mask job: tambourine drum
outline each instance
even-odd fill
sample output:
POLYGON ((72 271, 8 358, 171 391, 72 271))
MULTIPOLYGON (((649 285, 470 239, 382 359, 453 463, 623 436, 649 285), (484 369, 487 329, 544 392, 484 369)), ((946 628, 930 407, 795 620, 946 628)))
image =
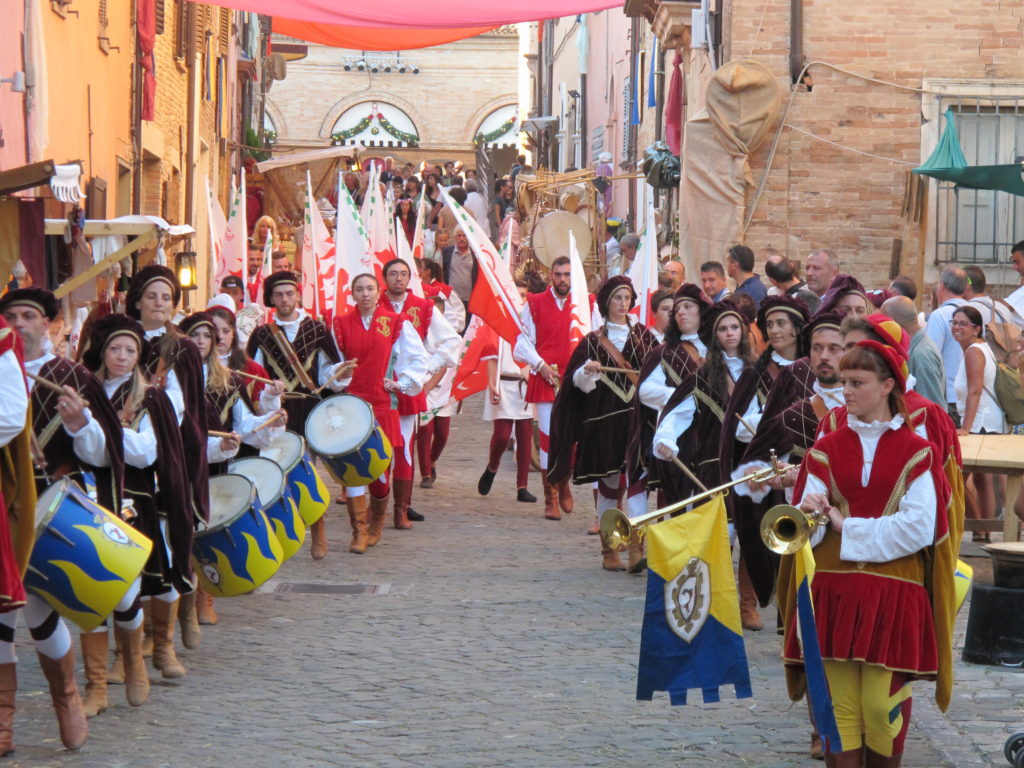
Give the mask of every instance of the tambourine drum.
POLYGON ((289 558, 301 548, 306 536, 306 526, 299 514, 296 502, 285 481, 285 473, 281 466, 270 459, 262 457, 248 457, 228 463, 228 472, 244 476, 254 483, 259 501, 282 548, 285 559, 289 558))
POLYGON ((575 214, 564 210, 549 212, 539 219, 532 233, 532 246, 539 261, 549 268, 556 257, 568 255, 569 234, 571 230, 576 240, 577 251, 581 259, 585 259, 590 251, 593 237, 587 222, 575 214))
POLYGON ((309 527, 323 516, 330 502, 327 488, 312 462, 306 449, 306 442, 301 436, 289 430, 275 437, 270 446, 261 450, 260 455, 277 463, 285 472, 287 485, 298 505, 299 514, 305 524, 309 527))
POLYGON ((308 444, 313 453, 320 456, 334 478, 345 487, 364 487, 383 475, 390 465, 393 454, 392 446, 375 419, 371 406, 359 397, 347 394, 341 394, 324 399, 314 407, 307 418, 305 427, 308 444))
POLYGON ((153 546, 151 541, 115 515, 97 504, 72 480, 64 478, 46 489, 39 498, 36 507, 36 538, 24 581, 25 586, 43 599, 57 612, 87 632, 96 628, 108 617, 142 572, 153 546))
POLYGON ((247 478, 239 475, 227 474, 210 477, 210 519, 207 527, 197 530, 193 539, 192 560, 200 583, 205 591, 217 597, 232 597, 248 593, 260 586, 275 574, 284 560, 283 550, 257 497, 255 485, 247 478))
POLYGON ((558 199, 560 209, 572 213, 577 213, 579 208, 585 199, 586 192, 582 185, 574 185, 563 188, 559 193, 558 199))

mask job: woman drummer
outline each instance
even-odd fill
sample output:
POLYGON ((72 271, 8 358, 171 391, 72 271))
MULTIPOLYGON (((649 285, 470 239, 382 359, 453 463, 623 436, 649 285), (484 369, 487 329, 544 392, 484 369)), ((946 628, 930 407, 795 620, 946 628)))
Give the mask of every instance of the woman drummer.
MULTIPOLYGON (((357 365, 349 380, 341 379, 348 393, 363 398, 372 408, 377 421, 396 451, 404 446, 399 425, 394 394, 398 393, 418 395, 427 376, 427 354, 416 328, 385 306, 378 306, 380 287, 376 277, 371 274, 360 274, 353 279, 350 290, 357 307, 333 319, 333 333, 341 359, 357 361, 357 365)), ((369 485, 371 514, 366 498, 366 488, 349 488, 346 502, 353 531, 350 552, 361 554, 367 547, 376 545, 381 538, 390 487, 389 471, 369 485)))
POLYGON ((143 327, 136 321, 122 314, 109 314, 96 322, 84 344, 82 363, 96 374, 123 424, 125 470, 124 491, 136 514, 130 523, 155 543, 141 577, 141 583, 127 593, 135 598, 129 605, 119 605, 114 613, 116 638, 122 654, 127 700, 136 707, 148 699, 149 681, 141 651, 142 633, 141 597, 151 597, 154 639, 153 662, 165 678, 177 678, 187 673, 175 655, 173 641, 174 619, 180 594, 192 590, 191 546, 193 527, 188 505, 187 472, 175 408, 167 392, 149 384, 139 364, 145 345, 143 327))
MULTIPOLYGON (((899 766, 911 711, 911 680, 936 680, 936 702, 944 711, 949 702, 951 679, 949 639, 955 555, 952 551, 945 511, 950 492, 933 445, 910 428, 904 396, 908 372, 906 359, 896 348, 871 340, 860 341, 843 356, 840 366, 848 416, 846 424, 816 441, 804 460, 794 493, 797 505, 806 513, 823 513, 829 526, 815 529, 810 542, 815 546, 816 571, 812 591, 819 643, 841 744, 828 744, 826 759, 833 766, 899 766)), ((787 665, 799 669, 804 662, 792 619, 786 630, 784 658, 787 665)))
MULTIPOLYGON (((231 308, 221 305, 211 305, 206 310, 212 317, 215 331, 216 351, 221 364, 228 369, 264 379, 270 379, 270 375, 266 369, 246 354, 240 342, 236 322, 236 315, 231 308)), ((261 405, 263 389, 267 386, 264 382, 244 377, 246 390, 256 413, 262 414, 261 405)), ((283 382, 277 381, 280 386, 284 388, 283 382)))

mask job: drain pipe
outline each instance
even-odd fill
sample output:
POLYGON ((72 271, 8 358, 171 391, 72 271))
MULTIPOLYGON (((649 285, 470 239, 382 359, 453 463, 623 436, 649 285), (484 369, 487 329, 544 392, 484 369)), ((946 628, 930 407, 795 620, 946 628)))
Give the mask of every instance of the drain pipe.
POLYGON ((803 38, 803 0, 791 0, 790 39, 790 71, 792 84, 797 85, 804 65, 803 38))

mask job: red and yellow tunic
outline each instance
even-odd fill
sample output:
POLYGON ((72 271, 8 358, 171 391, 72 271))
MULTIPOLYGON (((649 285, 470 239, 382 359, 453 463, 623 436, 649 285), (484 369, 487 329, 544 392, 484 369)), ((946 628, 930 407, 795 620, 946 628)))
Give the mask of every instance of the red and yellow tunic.
MULTIPOLYGON (((528 304, 536 333, 535 348, 539 356, 550 366, 557 369, 559 376, 565 374, 574 346, 570 335, 572 303, 570 299, 565 300, 560 310, 552 291, 550 289, 540 293, 528 296, 528 304)), ((531 373, 528 381, 525 400, 529 403, 541 403, 555 401, 555 390, 540 375, 531 373)))
MULTIPOLYGON (((431 300, 415 296, 410 292, 406 292, 401 316, 406 317, 418 333, 421 340, 425 343, 431 322, 434 306, 431 300)), ((417 415, 427 410, 426 392, 421 392, 416 395, 407 395, 396 392, 398 416, 417 415)), ((391 300, 385 292, 379 300, 379 305, 392 311, 391 300)))

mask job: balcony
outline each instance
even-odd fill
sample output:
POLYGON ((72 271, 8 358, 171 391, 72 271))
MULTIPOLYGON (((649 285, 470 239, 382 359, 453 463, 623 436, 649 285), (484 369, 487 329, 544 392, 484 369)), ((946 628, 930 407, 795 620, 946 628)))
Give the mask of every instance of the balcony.
POLYGON ((688 38, 688 34, 684 35, 684 30, 691 25, 691 11, 700 8, 700 0, 625 0, 624 11, 628 17, 642 17, 652 24, 652 29, 662 46, 670 48, 682 47, 688 38))

